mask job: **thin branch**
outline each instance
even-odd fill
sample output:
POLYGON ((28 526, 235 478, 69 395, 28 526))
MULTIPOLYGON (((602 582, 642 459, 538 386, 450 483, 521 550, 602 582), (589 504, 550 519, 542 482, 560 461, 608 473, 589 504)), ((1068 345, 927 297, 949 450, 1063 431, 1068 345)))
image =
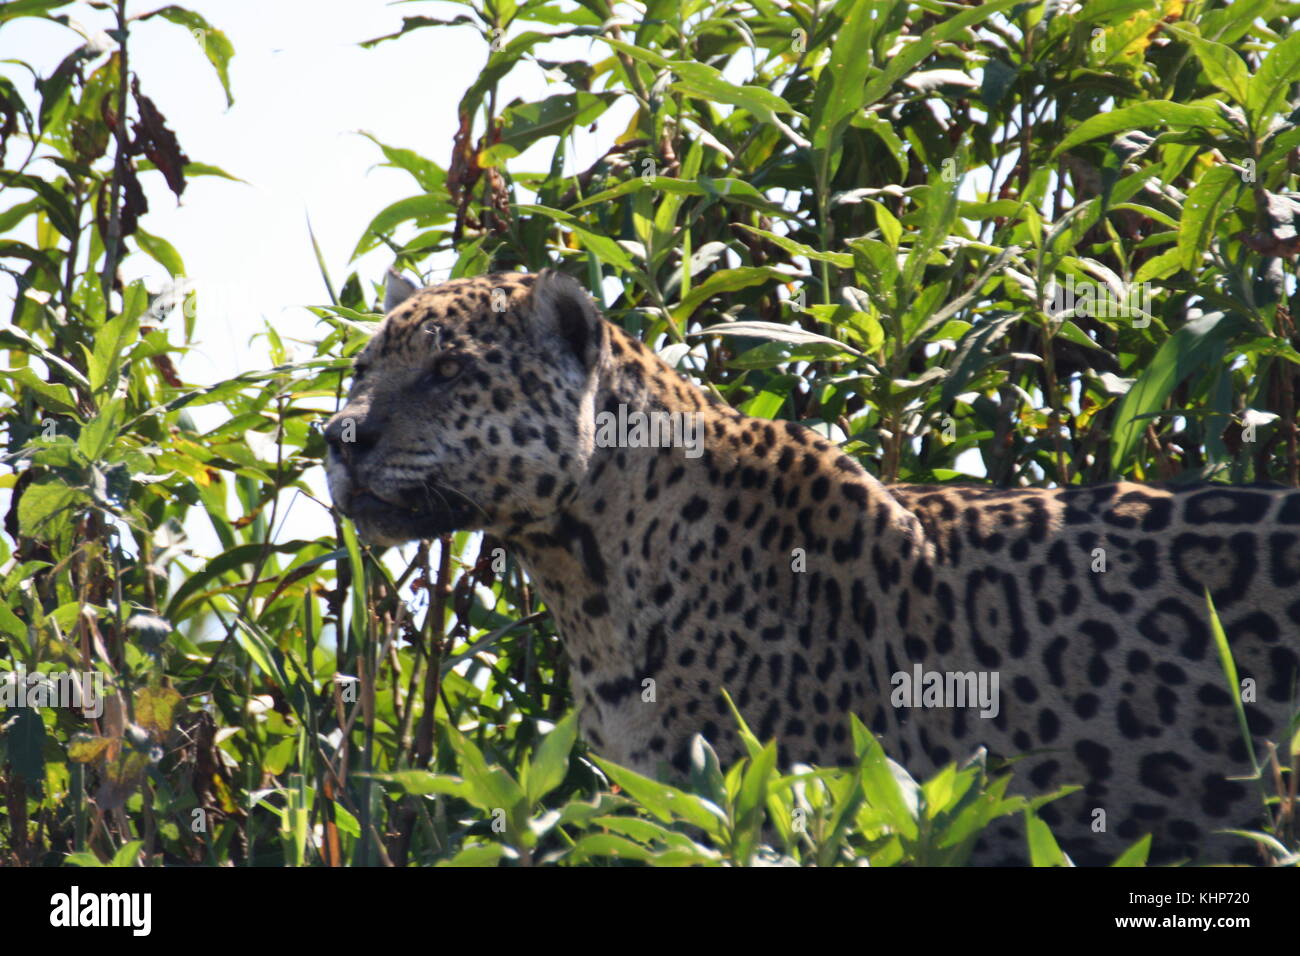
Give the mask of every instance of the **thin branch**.
POLYGON ((104 238, 105 248, 105 259, 101 281, 106 308, 111 301, 111 294, 122 246, 120 196, 123 186, 126 165, 129 160, 127 136, 127 101, 129 68, 128 57, 126 0, 118 0, 116 15, 120 58, 119 64, 117 120, 115 130, 116 150, 111 184, 110 205, 107 234, 104 238))

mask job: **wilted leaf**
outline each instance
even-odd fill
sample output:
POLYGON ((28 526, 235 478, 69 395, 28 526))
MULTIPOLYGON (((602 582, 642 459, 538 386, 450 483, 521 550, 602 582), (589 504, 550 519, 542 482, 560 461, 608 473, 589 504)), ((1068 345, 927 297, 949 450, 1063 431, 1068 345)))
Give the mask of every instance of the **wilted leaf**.
POLYGON ((180 706, 182 699, 177 691, 169 687, 144 688, 136 694, 135 712, 136 723, 151 733, 158 740, 164 739, 171 729, 175 721, 176 709, 180 706))

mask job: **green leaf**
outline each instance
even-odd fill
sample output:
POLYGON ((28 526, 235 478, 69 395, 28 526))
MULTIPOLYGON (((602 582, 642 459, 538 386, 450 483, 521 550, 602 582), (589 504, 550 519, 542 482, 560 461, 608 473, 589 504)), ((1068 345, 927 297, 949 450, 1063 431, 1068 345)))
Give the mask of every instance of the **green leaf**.
POLYGON ((1292 33, 1289 37, 1274 46, 1264 60, 1255 76, 1250 80, 1246 105, 1259 130, 1268 129, 1270 115, 1288 109, 1288 93, 1300 72, 1300 33, 1292 33))
POLYGON ((1228 693, 1233 703, 1239 731, 1252 767, 1258 776, 1260 769, 1254 750, 1252 735, 1246 716, 1242 699, 1242 691, 1237 669, 1227 637, 1208 588, 1205 589, 1205 597, 1209 621, 1221 668, 1224 675, 1228 693))
POLYGON ((855 271, 860 278, 859 283, 865 290, 873 303, 883 312, 888 314, 894 312, 897 306, 899 269, 898 258, 894 250, 882 241, 865 238, 858 238, 847 242, 853 253, 855 271))
POLYGON ((1069 866, 1068 860, 1056 841, 1047 824, 1035 814, 1026 809, 1024 815, 1032 867, 1069 866))
POLYGON ((291 762, 297 750, 297 741, 292 737, 285 737, 268 749, 263 756, 262 767, 264 772, 278 776, 284 772, 291 762))
POLYGON ((722 693, 736 725, 738 734, 750 758, 755 759, 762 750, 762 744, 753 733, 737 707, 729 692, 724 689, 722 693))
MULTIPOLYGON (((46 362, 56 367, 73 382, 89 390, 91 385, 88 380, 76 367, 48 349, 23 329, 15 325, 0 328, 0 343, 14 347, 21 351, 40 356, 46 362)), ((4 253, 0 248, 0 256, 4 253)))
POLYGON ((537 102, 514 105, 506 109, 501 118, 500 142, 520 152, 544 137, 565 134, 574 127, 588 125, 600 116, 616 98, 616 94, 608 93, 599 94, 579 91, 574 93, 553 95, 537 102))
POLYGON ((1237 104, 1245 104, 1248 98, 1249 72, 1245 62, 1235 50, 1225 44, 1205 38, 1182 24, 1170 24, 1165 28, 1191 46, 1201 64, 1208 80, 1220 90, 1228 94, 1237 104))
POLYGON ((84 494, 55 478, 35 482, 23 491, 18 507, 19 528, 23 535, 47 540, 52 536, 48 522, 84 499, 84 494))
POLYGON ((33 191, 38 195, 42 209, 59 232, 69 239, 76 237, 80 232, 77 217, 72 204, 62 191, 53 184, 33 175, 24 174, 9 170, 0 170, 0 183, 5 187, 17 187, 33 191))
POLYGON ((169 5, 144 15, 139 19, 144 20, 157 16, 187 29, 198 43, 216 72, 225 94, 228 106, 233 104, 229 76, 229 63, 234 54, 234 48, 227 36, 221 31, 215 28, 201 15, 183 7, 169 5))
POLYGON ((107 865, 111 867, 125 868, 134 867, 144 842, 140 840, 133 840, 123 845, 115 852, 111 860, 107 865))
POLYGON ((861 112, 853 115, 851 125, 865 130, 878 138, 885 146, 894 161, 898 171, 897 175, 899 180, 906 179, 909 166, 908 155, 908 147, 893 126, 875 112, 861 112))
POLYGON ((70 4, 73 0, 13 0, 0 5, 0 22, 2 22, 24 16, 44 16, 50 11, 70 4))
POLYGON ((719 70, 707 64, 688 60, 670 60, 666 66, 680 78, 671 88, 709 101, 731 104, 747 110, 756 118, 778 129, 798 147, 808 147, 808 142, 780 119, 781 115, 797 114, 786 100, 766 87, 750 85, 736 85, 727 80, 719 70))
POLYGON ((369 139, 380 148, 388 162, 382 165, 407 171, 425 193, 442 193, 445 189, 446 172, 435 163, 418 154, 414 150, 389 146, 377 139, 371 132, 359 131, 361 135, 369 139))
POLYGON ((888 758, 876 740, 871 738, 860 766, 863 791, 866 799, 874 808, 883 812, 891 828, 907 840, 915 840, 918 834, 918 795, 916 785, 896 763, 888 758))
POLYGON ((700 336, 712 334, 768 339, 772 341, 800 345, 819 345, 831 347, 842 352, 861 357, 863 353, 853 347, 817 333, 813 333, 797 327, 758 321, 739 321, 714 325, 696 332, 688 333, 688 336, 700 336))
MULTIPOLYGON (((348 563, 355 586, 351 598, 351 640, 355 642, 354 646, 362 646, 366 638, 367 629, 366 625, 369 617, 365 599, 367 576, 366 567, 361 557, 360 545, 354 525, 351 521, 344 521, 341 526, 343 534, 343 543, 348 555, 348 563)), ((338 626, 343 627, 341 620, 338 626)))
POLYGON ((639 61, 643 62, 659 70, 667 70, 670 63, 669 59, 651 50, 639 47, 624 41, 614 39, 608 36, 602 35, 600 39, 616 49, 639 61))
POLYGON ((676 832, 654 821, 641 818, 604 815, 591 819, 592 827, 600 827, 628 837, 647 846, 665 845, 678 849, 698 852, 702 858, 717 859, 717 854, 711 854, 684 834, 676 832))
POLYGON ((1018 70, 996 56, 991 58, 985 63, 980 95, 981 101, 986 108, 996 108, 1011 88, 1018 76, 1018 70))
POLYGON ((88 368, 90 386, 95 393, 99 393, 109 383, 115 383, 120 372, 119 359, 124 349, 137 338, 139 324, 138 313, 128 309, 108 322, 95 333, 94 348, 89 357, 88 368))
POLYGON ((993 0, 964 10, 923 31, 920 37, 902 47, 901 51, 890 59, 881 72, 869 81, 861 100, 864 105, 871 105, 889 92, 893 85, 916 66, 933 54, 939 45, 953 41, 966 34, 968 28, 984 21, 994 14, 1015 6, 1020 0, 993 0))
POLYGON ((918 191, 918 200, 921 204, 922 223, 920 233, 912 244, 903 267, 903 289, 910 293, 920 293, 925 270, 931 263, 931 258, 948 236, 956 220, 958 206, 957 193, 959 184, 957 177, 946 177, 940 172, 931 177, 930 184, 918 191))
MULTIPOLYGON (((101 868, 105 866, 94 853, 87 851, 68 853, 64 858, 64 864, 68 866, 87 868, 101 868)), ((4 12, 0 10, 0 17, 4 12)))
POLYGON ((121 399, 116 399, 103 405, 98 415, 82 427, 77 443, 78 448, 88 461, 93 462, 101 459, 119 435, 125 406, 121 399))
POLYGON ((824 837, 817 849, 817 864, 823 867, 833 865, 840 855, 842 845, 855 826, 857 815, 863 806, 864 798, 861 774, 851 774, 839 779, 829 778, 825 782, 832 795, 833 801, 829 820, 824 830, 829 834, 824 837))
POLYGON ((492 843, 467 846, 450 859, 438 861, 436 865, 440 867, 483 867, 496 866, 502 859, 511 855, 510 848, 498 843, 492 843))
POLYGON ((997 311, 987 314, 963 336, 958 343, 955 356, 950 366, 951 370, 944 380, 940 398, 940 406, 946 408, 967 386, 975 377, 991 366, 1009 360, 1009 355, 995 347, 1013 326, 1024 317, 1022 313, 997 311))
POLYGON ((256 625, 237 617, 235 623, 234 636, 241 647, 249 656, 261 671, 273 680, 277 688, 288 698, 293 698, 294 686, 281 664, 282 655, 272 639, 256 625))
MULTIPOLYGON (((970 285, 967 289, 955 298, 951 298, 942 284, 924 289, 913 302, 907 315, 911 320, 904 323, 905 333, 910 342, 917 342, 924 339, 929 332, 947 326, 949 320, 979 296, 984 286, 1001 272, 1006 263, 1019 252, 1018 247, 1012 246, 1003 250, 986 265, 983 271, 970 285), (937 301, 945 298, 949 300, 941 307, 937 307, 937 301)), ((1095 343, 1085 339, 1083 344, 1095 347, 1095 343)))
POLYGON ((1183 262, 1183 252, 1175 246, 1144 262, 1138 269, 1134 276, 1133 286, 1141 286, 1143 282, 1163 280, 1178 272, 1183 262))
POLYGON ((526 55, 538 44, 572 35, 573 31, 563 31, 552 34, 535 31, 528 31, 513 38, 500 49, 491 52, 485 65, 478 73, 474 82, 463 95, 458 108, 458 116, 470 117, 475 114, 488 90, 492 89, 513 67, 517 61, 526 55))
POLYGON ((771 419, 776 417, 785 403, 788 391, 798 380, 798 376, 778 376, 769 381, 769 388, 765 388, 752 398, 738 406, 738 410, 749 417, 771 419))
POLYGON ((42 210, 45 206, 40 199, 35 198, 14 205, 0 213, 0 235, 12 232, 19 223, 29 216, 42 210))
POLYGON ((679 328, 689 320, 698 308, 715 295, 732 292, 775 279, 783 281, 790 279, 788 275, 770 267, 748 266, 714 272, 703 282, 692 288, 670 312, 672 318, 679 328))
POLYGON ((353 775, 373 780, 411 796, 444 795, 467 799, 468 788, 464 780, 456 776, 420 770, 405 770, 385 773, 354 772, 353 775))
POLYGON ((1151 834, 1147 834, 1137 841, 1120 855, 1111 865, 1114 868, 1145 867, 1148 858, 1152 840, 1151 834))
POLYGON ((718 758, 713 748, 703 736, 697 733, 692 737, 690 751, 691 768, 690 772, 692 788, 698 792, 703 792, 714 804, 722 806, 726 801, 725 785, 718 758))
POLYGON ((13 612, 7 605, 0 603, 0 633, 22 646, 28 644, 28 632, 27 625, 19 618, 13 612))
POLYGON ((726 824, 726 815, 720 808, 705 799, 644 776, 593 755, 593 760, 607 776, 645 809, 664 823, 670 823, 680 819, 699 827, 716 838, 721 838, 726 824))
POLYGON ((871 4, 858 2, 848 6, 848 13, 840 27, 827 64, 819 76, 811 120, 813 133, 812 148, 828 157, 824 164, 827 180, 834 175, 835 169, 830 157, 838 151, 844 128, 848 121, 866 102, 866 79, 873 66, 871 52, 873 38, 881 28, 884 12, 871 4))
POLYGON ((751 853, 760 838, 770 786, 776 773, 777 753, 776 742, 771 742, 763 747, 757 756, 753 757, 744 773, 736 800, 734 814, 736 835, 735 850, 736 862, 747 863, 751 853))
POLYGON ((886 243, 896 250, 901 240, 903 230, 900 222, 884 205, 874 200, 868 200, 875 212, 877 224, 886 243))
POLYGON ((581 239, 583 245, 603 261, 625 271, 635 274, 638 270, 629 255, 616 241, 594 231, 581 224, 577 218, 566 212, 541 205, 525 204, 516 204, 511 207, 520 212, 541 215, 560 223, 573 232, 581 239))
MULTIPOLYGON (((184 173, 187 180, 200 176, 211 176, 226 179, 235 182, 245 183, 246 181, 227 172, 219 167, 207 164, 195 162, 189 162, 184 165, 184 173)), ((141 160, 141 169, 147 161, 141 160)))
POLYGON ((1217 165, 1207 170, 1188 194, 1184 206, 1182 220, 1178 230, 1177 248, 1183 268, 1193 272, 1199 267, 1201 258, 1215 236, 1225 211, 1230 208, 1242 183, 1239 174, 1228 165, 1217 165))
POLYGON ((742 779, 741 787, 736 802, 736 816, 742 820, 751 813, 761 815, 761 809, 767 798, 768 789, 775 771, 778 753, 775 741, 765 745, 758 755, 753 758, 742 779))
POLYGON ((375 215, 365 229, 352 254, 353 260, 379 245, 382 237, 387 236, 400 224, 411 221, 419 228, 427 228, 446 221, 455 213, 454 207, 441 195, 417 195, 394 202, 375 215))
POLYGON ((39 710, 31 707, 15 707, 0 712, 0 717, 7 725, 13 720, 12 726, 7 726, 4 737, 9 765, 16 776, 23 779, 37 791, 41 791, 45 775, 44 747, 46 742, 46 729, 39 710))
MULTIPOLYGON (((832 346, 824 343, 814 343, 793 347, 787 343, 776 341, 771 341, 749 349, 727 362, 727 367, 737 369, 762 369, 802 362, 843 361, 844 350, 838 343, 832 346)), ((817 308, 829 308, 834 312, 834 307, 813 307, 817 308)))
POLYGON ((701 176, 694 180, 687 180, 661 176, 642 177, 638 176, 586 198, 570 207, 571 212, 585 207, 604 205, 617 198, 644 190, 650 190, 690 196, 710 196, 771 209, 773 204, 758 190, 743 180, 729 177, 713 179, 701 176))
MULTIPOLYGON (((260 542, 250 542, 233 547, 207 562, 203 568, 193 573, 182 582, 172 596, 162 616, 170 621, 179 621, 185 616, 184 611, 191 598, 200 593, 208 584, 245 565, 252 565, 257 562, 265 546, 260 542)), ((269 545, 269 553, 296 554, 306 547, 312 546, 312 542, 301 539, 269 545)))
POLYGON ((446 20, 425 16, 419 16, 403 17, 402 27, 398 31, 358 43, 363 48, 368 49, 383 42, 399 38, 409 32, 420 29, 437 26, 478 25, 478 21, 467 15, 461 14, 450 20, 446 20))
POLYGON ((576 710, 563 718, 543 740, 538 748, 530 765, 526 785, 528 801, 532 806, 562 783, 568 771, 571 752, 577 737, 576 710))
POLYGON ((650 862, 653 858, 652 851, 624 837, 608 833, 597 833, 583 836, 568 853, 569 860, 575 864, 584 862, 595 857, 605 857, 642 862, 650 862))
POLYGON ((1177 385, 1195 370, 1214 367, 1230 339, 1240 328, 1240 321, 1218 311, 1190 321, 1166 340, 1153 359, 1121 401, 1111 429, 1111 470, 1117 474, 1121 473, 1140 440, 1146 424, 1146 417, 1159 410, 1177 385))
POLYGON ((137 227, 133 236, 140 249, 164 267, 173 278, 185 275, 185 268, 181 256, 171 243, 161 237, 155 236, 137 227))
POLYGON ((4 374, 33 392, 38 403, 49 411, 61 414, 74 414, 78 410, 75 398, 66 385, 48 383, 41 379, 32 368, 27 366, 21 368, 5 370, 4 374))
POLYGON ((1097 114, 1086 119, 1060 142, 1050 155, 1053 159, 1078 144, 1100 137, 1147 128, 1199 129, 1209 131, 1232 131, 1231 125, 1216 111, 1207 107, 1183 104, 1170 101, 1153 101, 1097 114))
POLYGON ((525 794, 513 777, 504 769, 488 765, 481 751, 468 737, 453 728, 449 732, 453 748, 460 758, 460 767, 466 788, 463 796, 478 808, 490 814, 498 810, 504 810, 512 823, 521 809, 527 811, 525 794))
POLYGON ((1213 9, 1204 9, 1199 12, 1198 17, 1202 34, 1225 43, 1235 43, 1253 27, 1253 21, 1260 16, 1268 17, 1273 8, 1271 0, 1235 0, 1235 2, 1213 9))
POLYGON ((456 261, 451 271, 449 278, 459 278, 478 275, 491 270, 491 256, 484 248, 486 237, 480 237, 472 242, 466 243, 461 247, 456 261))

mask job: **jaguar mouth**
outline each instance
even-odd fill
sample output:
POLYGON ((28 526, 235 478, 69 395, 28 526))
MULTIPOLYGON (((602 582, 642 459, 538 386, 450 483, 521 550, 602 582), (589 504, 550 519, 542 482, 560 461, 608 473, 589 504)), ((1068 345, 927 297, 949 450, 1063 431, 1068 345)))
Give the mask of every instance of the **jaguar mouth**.
POLYGON ((478 512, 470 501, 458 493, 432 484, 411 487, 402 494, 401 504, 381 497, 369 489, 357 488, 340 510, 355 522, 363 539, 371 543, 389 545, 411 540, 435 537, 449 532, 470 529, 478 512))

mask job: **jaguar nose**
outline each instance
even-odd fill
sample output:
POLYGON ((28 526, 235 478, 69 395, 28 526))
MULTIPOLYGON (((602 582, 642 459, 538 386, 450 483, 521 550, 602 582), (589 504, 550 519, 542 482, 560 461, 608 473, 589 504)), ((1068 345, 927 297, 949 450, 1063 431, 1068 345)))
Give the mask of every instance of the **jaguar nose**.
POLYGON ((383 431, 382 424, 375 415, 368 414, 364 415, 348 414, 346 409, 330 419, 324 431, 325 440, 330 449, 344 459, 349 460, 362 457, 377 445, 383 431))

